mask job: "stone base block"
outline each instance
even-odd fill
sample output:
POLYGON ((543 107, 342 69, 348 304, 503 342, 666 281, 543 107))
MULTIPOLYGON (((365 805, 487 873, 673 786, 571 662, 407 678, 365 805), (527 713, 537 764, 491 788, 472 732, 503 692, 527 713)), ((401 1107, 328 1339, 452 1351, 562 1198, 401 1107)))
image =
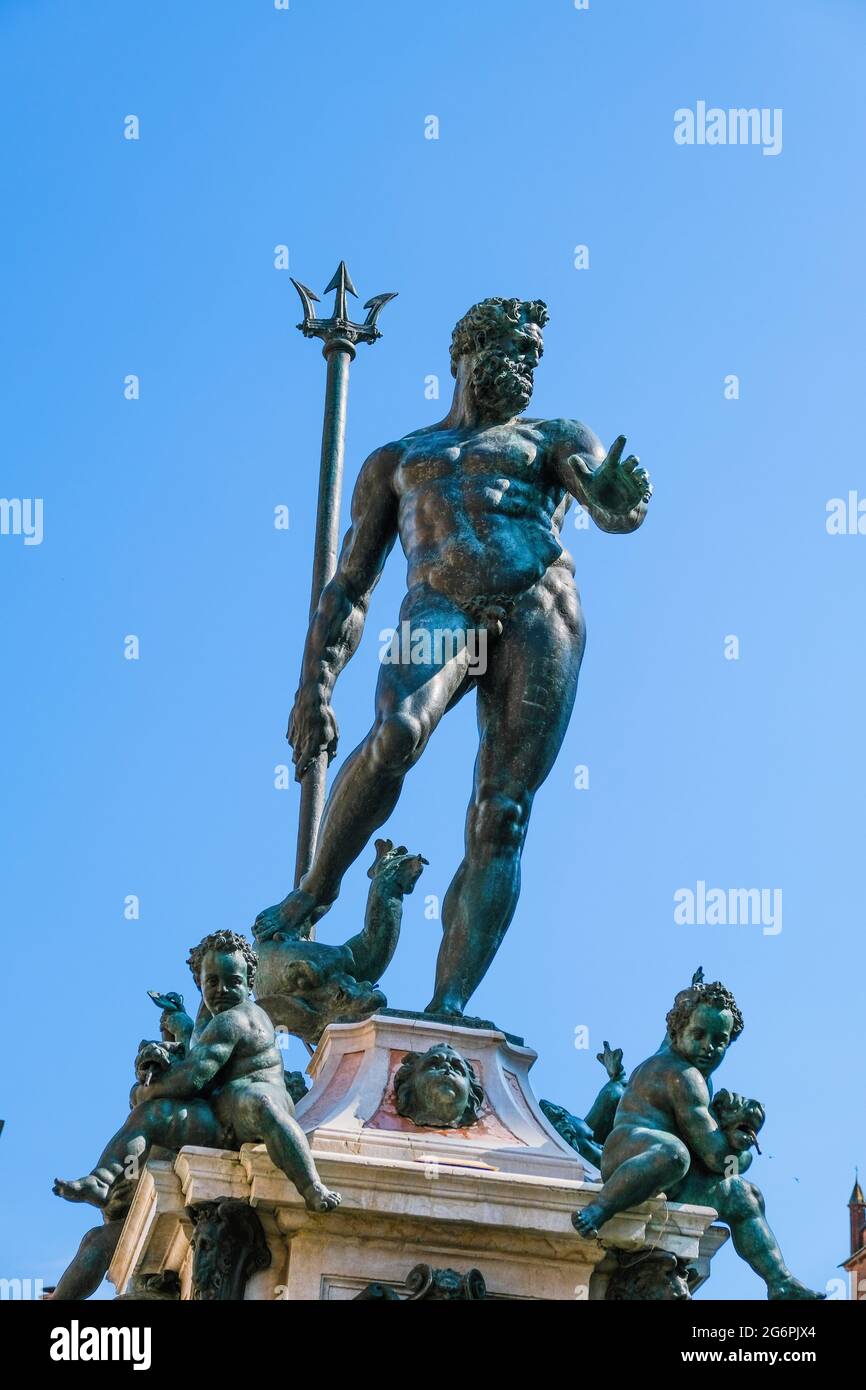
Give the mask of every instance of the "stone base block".
POLYGON ((271 1255, 270 1266, 249 1278, 246 1299, 350 1300, 374 1283, 401 1293, 410 1270, 420 1264, 464 1273, 480 1269, 490 1298, 591 1300, 604 1297, 615 1252, 654 1248, 679 1256, 706 1273, 710 1256, 725 1234, 712 1227, 714 1210, 653 1201, 621 1214, 605 1225, 603 1242, 578 1238, 570 1214, 590 1203, 598 1189, 577 1157, 545 1119, 530 1089, 528 1073, 536 1054, 494 1031, 379 1015, 364 1023, 329 1027, 309 1065, 313 1088, 298 1107, 298 1118, 307 1133, 323 1180, 342 1194, 342 1206, 328 1214, 308 1213, 296 1191, 260 1145, 245 1145, 239 1153, 186 1147, 173 1163, 150 1161, 142 1177, 108 1276, 122 1292, 133 1276, 175 1270, 180 1274, 182 1297, 189 1297, 191 1268, 189 1205, 225 1196, 247 1200, 259 1214, 271 1255), (421 1051, 444 1040, 470 1060, 485 1092, 478 1122, 464 1129, 419 1127, 395 1111, 392 1079, 406 1051, 421 1051))

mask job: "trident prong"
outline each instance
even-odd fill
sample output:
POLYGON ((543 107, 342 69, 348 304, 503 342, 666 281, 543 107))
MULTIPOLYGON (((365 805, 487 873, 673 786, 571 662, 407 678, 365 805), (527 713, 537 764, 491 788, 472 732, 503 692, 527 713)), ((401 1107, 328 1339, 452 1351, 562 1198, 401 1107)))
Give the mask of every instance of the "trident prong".
POLYGON ((304 325, 313 319, 315 316, 312 304, 320 302, 318 296, 310 289, 292 277, 290 277, 292 283, 295 287, 301 299, 304 316, 304 324, 297 326, 303 330, 304 325))
POLYGON ((364 326, 378 334, 378 330, 376 327, 377 319, 384 305, 396 296, 396 292, 388 292, 373 297, 366 302, 363 307, 370 311, 365 319, 364 326))
POLYGON ((333 318, 348 322, 348 313, 346 299, 346 293, 352 294, 357 299, 357 292, 353 284, 345 263, 342 259, 336 272, 326 287, 324 293, 326 294, 333 290, 336 291, 333 318))
POLYGON ((355 323, 348 316, 347 295, 358 296, 345 262, 341 261, 323 293, 335 292, 334 311, 330 318, 317 317, 312 306, 320 301, 310 289, 291 277, 301 299, 304 312, 303 322, 296 326, 308 337, 318 337, 324 341, 323 351, 326 358, 337 341, 353 356, 355 345, 359 342, 374 343, 381 335, 376 325, 383 306, 397 295, 393 291, 374 296, 362 306, 369 311, 363 323, 355 323))

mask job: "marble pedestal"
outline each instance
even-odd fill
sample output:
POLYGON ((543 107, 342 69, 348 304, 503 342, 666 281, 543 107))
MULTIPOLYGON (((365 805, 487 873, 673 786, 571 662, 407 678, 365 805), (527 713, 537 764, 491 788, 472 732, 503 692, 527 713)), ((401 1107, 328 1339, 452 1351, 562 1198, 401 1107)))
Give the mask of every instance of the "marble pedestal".
POLYGON ((245 1145, 239 1153, 186 1147, 172 1163, 151 1161, 144 1172, 108 1274, 120 1293, 134 1274, 179 1271, 183 1298, 190 1294, 189 1204, 222 1196, 241 1197, 257 1208, 271 1253, 271 1267, 252 1276, 247 1286, 247 1299, 350 1300, 373 1281, 401 1290, 408 1272, 419 1263, 458 1270, 480 1269, 490 1296, 511 1299, 603 1299, 615 1252, 654 1248, 684 1257, 706 1276, 711 1256, 727 1234, 715 1226, 713 1209, 652 1201, 621 1214, 604 1227, 604 1242, 580 1240, 570 1223, 571 1212, 590 1203, 599 1183, 545 1119, 532 1093, 528 1074, 537 1054, 496 1031, 380 1014, 362 1023, 329 1026, 309 1066, 312 1088, 297 1107, 298 1119, 308 1136, 323 1180, 342 1194, 342 1207, 328 1214, 310 1214, 285 1176, 271 1164, 263 1146, 245 1145), (438 1041, 447 1041, 471 1062, 486 1094, 478 1123, 462 1129, 421 1129, 395 1111, 393 1077, 407 1051, 422 1052, 438 1041))

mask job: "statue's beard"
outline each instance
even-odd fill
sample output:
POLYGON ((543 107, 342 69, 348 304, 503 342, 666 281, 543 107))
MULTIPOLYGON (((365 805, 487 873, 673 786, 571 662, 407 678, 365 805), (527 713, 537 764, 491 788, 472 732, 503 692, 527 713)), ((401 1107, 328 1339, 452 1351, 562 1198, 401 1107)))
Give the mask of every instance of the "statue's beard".
POLYGON ((470 375, 470 383, 476 404, 484 416, 506 419, 520 413, 532 399, 533 377, 531 370, 502 352, 488 351, 475 362, 470 375))

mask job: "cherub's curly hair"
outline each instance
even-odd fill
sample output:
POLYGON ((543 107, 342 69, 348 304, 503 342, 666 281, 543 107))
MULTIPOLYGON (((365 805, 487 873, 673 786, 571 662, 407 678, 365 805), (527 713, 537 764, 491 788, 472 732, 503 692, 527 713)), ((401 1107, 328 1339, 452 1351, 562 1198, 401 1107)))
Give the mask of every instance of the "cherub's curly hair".
POLYGON ((460 1126, 469 1126, 478 1120, 484 1097, 484 1093, 471 1063, 450 1045, 444 1044, 439 1046, 435 1045, 425 1053, 412 1052, 405 1055, 394 1079, 394 1089, 398 1113, 408 1115, 411 1109, 415 1077, 420 1064, 431 1051, 457 1056, 465 1066, 470 1084, 467 1105, 459 1122, 460 1126))
POLYGON ((196 946, 191 949, 187 961, 196 984, 200 988, 200 974, 204 956, 209 951, 238 952, 243 955, 247 966, 248 984, 251 990, 254 985, 257 963, 257 956, 246 938, 230 930, 221 930, 207 936, 196 946))
POLYGON ((733 1017, 732 1040, 736 1040, 743 1031, 744 1023, 742 1014, 731 992, 719 981, 705 983, 697 983, 677 993, 672 1007, 668 1013, 666 1019, 669 1036, 675 1042, 678 1035, 687 1024, 695 1009, 702 1004, 708 1004, 716 1008, 729 1010, 733 1017))
POLYGON ((508 327, 518 324, 522 317, 543 329, 549 318, 546 304, 542 300, 526 301, 515 298, 489 297, 473 305, 456 324, 453 331, 450 351, 452 376, 457 376, 457 362, 461 357, 497 340, 508 327))

